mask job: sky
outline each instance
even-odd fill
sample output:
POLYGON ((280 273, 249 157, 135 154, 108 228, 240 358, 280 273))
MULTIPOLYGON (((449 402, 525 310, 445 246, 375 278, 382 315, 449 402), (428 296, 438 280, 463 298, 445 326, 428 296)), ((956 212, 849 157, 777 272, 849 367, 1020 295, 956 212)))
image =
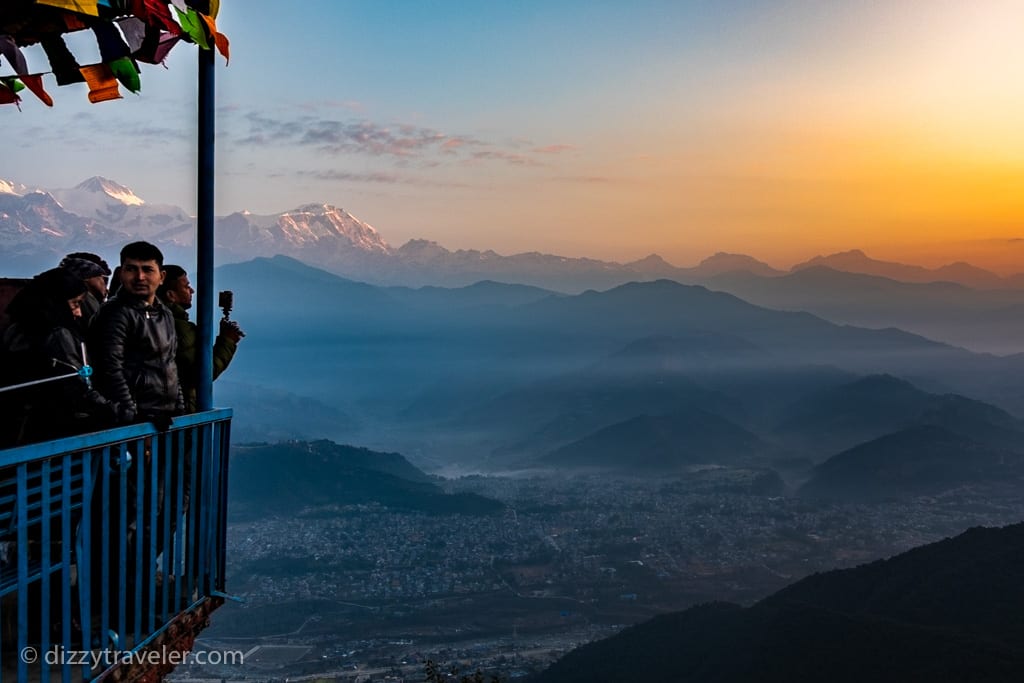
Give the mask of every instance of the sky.
MULTIPOLYGON (((859 247, 873 256, 933 266, 964 259, 1004 273, 1024 271, 1024 0, 787 1, 535 0, 472 3, 455 0, 307 0, 301 3, 223 0, 217 27, 231 40, 231 62, 217 61, 217 213, 273 214, 311 202, 337 205, 372 225, 395 247, 414 237, 433 240, 448 248, 492 249, 504 254, 535 251, 626 262, 655 252, 676 265, 691 265, 718 251, 746 253, 783 268, 817 255, 859 247)), ((195 207, 195 48, 179 44, 162 67, 143 65, 142 92, 111 103, 88 104, 85 86, 47 87, 57 104, 50 110, 28 94, 21 108, 0 106, 0 179, 62 189, 97 174, 121 182, 149 202, 195 207)), ((69 43, 82 64, 96 45, 85 32, 69 43)), ((46 70, 45 57, 29 49, 29 69, 46 70)))

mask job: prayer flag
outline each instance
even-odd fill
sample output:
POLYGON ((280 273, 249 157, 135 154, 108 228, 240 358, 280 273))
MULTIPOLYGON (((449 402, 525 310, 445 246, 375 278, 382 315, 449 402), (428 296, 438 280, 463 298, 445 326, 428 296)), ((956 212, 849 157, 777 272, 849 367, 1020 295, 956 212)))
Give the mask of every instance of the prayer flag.
POLYGON ((53 107, 53 101, 51 97, 45 90, 43 86, 42 75, 37 74, 35 75, 24 75, 19 78, 28 89, 32 92, 43 102, 49 107, 53 107))
POLYGON ((23 54, 16 44, 13 37, 9 35, 0 35, 0 52, 13 68, 16 73, 20 75, 28 72, 27 64, 23 54))
POLYGON ((36 0, 37 4, 53 6, 70 11, 99 17, 98 3, 97 0, 36 0))
POLYGON ((81 72, 89 86, 90 90, 88 97, 90 102, 95 103, 122 98, 118 86, 118 82, 108 64, 95 64, 81 67, 81 72))
POLYGON ((130 57, 123 57, 108 63, 108 65, 116 79, 129 90, 134 93, 139 92, 141 88, 139 70, 130 57))
POLYGON ((56 78, 58 86, 81 82, 85 80, 80 71, 80 67, 61 36, 52 36, 41 40, 41 45, 49 61, 51 69, 56 78))

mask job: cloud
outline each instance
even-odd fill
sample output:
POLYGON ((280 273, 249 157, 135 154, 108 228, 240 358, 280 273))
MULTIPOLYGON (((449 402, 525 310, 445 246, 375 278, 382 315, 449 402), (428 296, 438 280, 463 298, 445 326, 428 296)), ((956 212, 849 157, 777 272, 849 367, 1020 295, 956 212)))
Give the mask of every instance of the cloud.
POLYGON ((161 121, 144 118, 133 118, 120 111, 102 118, 88 112, 79 112, 70 117, 71 125, 63 126, 31 126, 21 131, 21 139, 37 143, 45 141, 56 141, 62 145, 85 149, 96 148, 106 150, 121 147, 142 147, 154 145, 166 145, 169 140, 179 140, 182 136, 182 128, 171 125, 161 125, 161 121))
MULTIPOLYGON (((280 117, 262 112, 253 111, 243 116, 243 124, 233 128, 240 131, 233 141, 241 145, 309 147, 327 155, 361 155, 391 159, 402 166, 413 165, 424 167, 452 161, 493 161, 519 166, 541 166, 534 154, 552 155, 575 149, 570 145, 558 144, 541 147, 528 151, 513 151, 466 134, 451 133, 410 123, 382 124, 366 119, 342 119, 305 114, 293 117, 280 117)), ((306 112, 325 104, 319 104, 298 107, 306 112)))
POLYGON ((504 161, 510 164, 524 166, 540 166, 540 163, 526 155, 498 150, 480 150, 472 154, 472 159, 483 160, 497 160, 504 161))
POLYGON ((468 138, 462 137, 449 137, 445 142, 440 145, 441 152, 445 154, 456 154, 461 148, 479 143, 468 138))
POLYGON ((553 144, 535 148, 532 151, 543 154, 557 154, 569 151, 574 151, 576 147, 570 144, 553 144))
POLYGON ((323 109, 342 109, 357 112, 363 112, 365 107, 362 102, 351 100, 320 100, 318 101, 310 101, 296 104, 296 108, 306 111, 315 111, 323 109))
POLYGON ((398 184, 407 182, 396 174, 384 173, 377 172, 373 173, 357 173, 334 170, 328 170, 326 171, 302 171, 298 172, 298 176, 303 176, 310 177, 321 180, 340 181, 347 181, 389 184, 398 184))
POLYGON ((566 176, 562 177, 556 178, 557 181, 587 184, 602 184, 615 182, 612 178, 601 176, 566 176))
POLYGON ((251 112, 243 116, 249 126, 249 134, 240 138, 236 141, 244 145, 255 144, 264 145, 276 142, 286 144, 294 142, 297 122, 288 122, 255 112, 251 112))
POLYGON ((309 177, 319 180, 381 184, 427 186, 434 187, 471 187, 464 183, 448 182, 396 174, 379 172, 359 173, 331 169, 320 171, 299 171, 298 176, 309 177))
POLYGON ((137 139, 143 138, 153 142, 158 142, 165 143, 169 140, 175 140, 180 138, 182 134, 180 128, 170 127, 163 127, 151 124, 140 123, 120 128, 121 132, 127 137, 137 139))
POLYGON ((445 139, 444 135, 434 130, 409 126, 401 126, 397 130, 367 121, 345 122, 324 120, 316 122, 307 128, 298 141, 300 145, 314 145, 325 151, 340 152, 354 152, 377 156, 411 157, 419 154, 440 143, 445 139))

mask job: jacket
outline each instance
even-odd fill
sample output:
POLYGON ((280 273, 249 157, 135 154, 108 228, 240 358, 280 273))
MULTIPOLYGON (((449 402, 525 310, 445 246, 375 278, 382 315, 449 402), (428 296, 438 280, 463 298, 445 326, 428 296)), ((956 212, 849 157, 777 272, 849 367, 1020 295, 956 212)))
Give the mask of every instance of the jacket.
POLYGON ((108 301, 100 308, 89 329, 90 359, 95 369, 95 381, 100 392, 116 405, 119 421, 127 422, 156 415, 179 414, 183 411, 183 402, 175 359, 177 345, 173 318, 167 307, 158 300, 150 306, 136 297, 119 295, 108 301))
MULTIPOLYGON (((174 318, 177 341, 176 362, 184 399, 185 411, 190 413, 197 411, 197 391, 199 370, 197 360, 197 325, 189 320, 187 311, 176 303, 164 304, 169 308, 174 318)), ((217 379, 230 363, 237 349, 236 342, 218 334, 213 349, 213 379, 217 379)))
MULTIPOLYGON (((114 422, 114 406, 92 387, 78 377, 66 378, 29 386, 0 395, 0 408, 7 423, 0 437, 0 448, 77 434, 104 428, 114 422)), ((34 335, 19 322, 15 322, 5 330, 0 353, 4 367, 2 384, 14 384, 67 375, 82 367, 81 333, 76 325, 58 326, 41 336, 34 335)))

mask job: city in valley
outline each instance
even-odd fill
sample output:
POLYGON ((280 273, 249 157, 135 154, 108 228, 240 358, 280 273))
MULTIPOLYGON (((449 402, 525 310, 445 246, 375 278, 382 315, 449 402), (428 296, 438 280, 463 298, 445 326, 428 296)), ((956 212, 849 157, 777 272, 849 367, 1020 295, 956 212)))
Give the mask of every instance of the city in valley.
POLYGON ((479 671, 510 681, 540 671, 568 650, 657 615, 709 601, 751 603, 811 573, 865 563, 956 534, 974 525, 1002 525, 1024 517, 1024 502, 1013 492, 969 487, 899 503, 835 504, 778 495, 761 483, 760 472, 722 468, 657 479, 580 476, 464 477, 444 483, 451 492, 470 491, 506 502, 507 510, 496 516, 437 515, 393 511, 374 504, 310 507, 297 516, 236 520, 228 526, 229 590, 242 602, 228 602, 196 645, 197 651, 243 651, 244 664, 180 666, 174 679, 423 681, 427 659, 462 675, 479 671))

